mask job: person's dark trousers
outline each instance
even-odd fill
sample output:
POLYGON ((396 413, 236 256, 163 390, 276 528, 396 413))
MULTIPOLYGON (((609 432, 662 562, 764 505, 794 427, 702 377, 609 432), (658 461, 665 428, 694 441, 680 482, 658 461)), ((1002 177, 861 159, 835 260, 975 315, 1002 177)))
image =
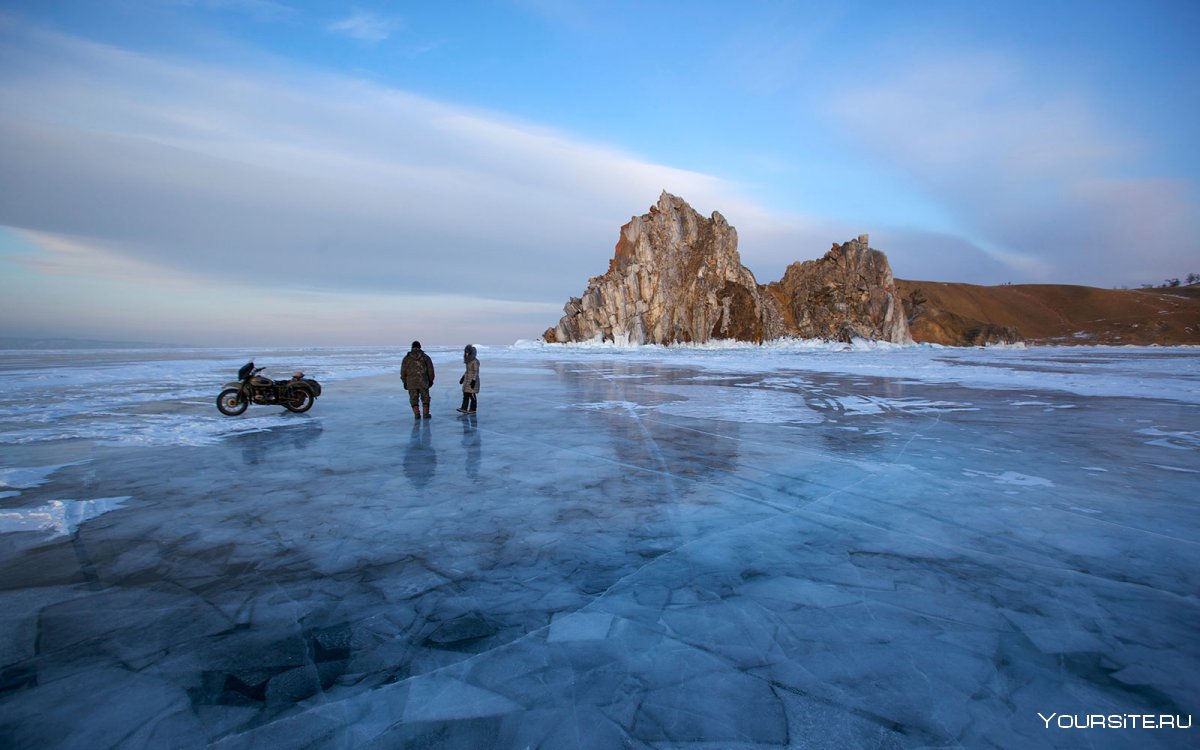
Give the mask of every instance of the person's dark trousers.
POLYGON ((472 412, 476 411, 477 407, 477 398, 475 394, 464 392, 463 397, 462 405, 460 408, 461 411, 472 412))

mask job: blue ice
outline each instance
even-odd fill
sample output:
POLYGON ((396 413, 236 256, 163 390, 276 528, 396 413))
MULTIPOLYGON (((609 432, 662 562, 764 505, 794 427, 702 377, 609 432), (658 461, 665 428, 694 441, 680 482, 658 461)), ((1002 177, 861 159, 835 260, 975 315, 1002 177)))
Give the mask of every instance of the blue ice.
POLYGON ((0 352, 0 712, 0 739, 10 748, 337 748, 1195 747, 1196 729, 1064 728, 1040 716, 1193 716, 1200 693, 1200 483, 1200 351, 1168 348, 949 349, 789 342, 765 347, 480 346, 485 385, 476 417, 458 416, 459 346, 431 350, 438 369, 432 420, 413 420, 397 376, 403 349, 0 352), (257 405, 236 419, 216 412, 216 391, 250 357, 279 376, 300 368, 323 383, 325 392, 305 415, 257 405))

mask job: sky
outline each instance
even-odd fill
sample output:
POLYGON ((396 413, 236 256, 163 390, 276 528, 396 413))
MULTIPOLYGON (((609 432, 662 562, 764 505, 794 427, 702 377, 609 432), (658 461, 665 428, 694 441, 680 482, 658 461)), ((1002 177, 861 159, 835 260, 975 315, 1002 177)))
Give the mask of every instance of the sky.
POLYGON ((0 0, 0 336, 102 338, 203 346, 301 346, 507 343, 539 337, 608 265, 622 224, 647 211, 665 189, 706 215, 717 210, 737 229, 742 260, 762 284, 864 232, 887 255, 896 278, 985 284, 1054 283, 1137 287, 1200 271, 1200 148, 1195 144, 1200 105, 1200 4, 1191 0, 948 2, 653 2, 537 0, 438 3, 251 0, 0 0))

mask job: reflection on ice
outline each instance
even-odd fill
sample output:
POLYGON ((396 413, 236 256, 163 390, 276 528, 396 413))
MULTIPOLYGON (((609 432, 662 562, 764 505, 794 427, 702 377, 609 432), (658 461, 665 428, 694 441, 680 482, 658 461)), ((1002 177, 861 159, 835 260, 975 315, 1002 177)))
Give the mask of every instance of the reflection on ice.
POLYGON ((814 422, 821 421, 821 417, 812 411, 806 404, 802 395, 771 389, 689 385, 677 385, 666 387, 648 387, 650 391, 681 397, 682 400, 668 401, 658 407, 662 413, 696 418, 717 419, 743 423, 773 423, 814 422))
MULTIPOLYGON (((210 398, 239 353, 163 352, 153 364, 158 396, 125 398, 141 372, 128 353, 89 353, 90 362, 20 360, 13 383, 25 398, 51 398, 48 382, 73 394, 38 415, 11 400, 0 407, 0 676, 0 737, 5 747, 363 748, 1162 747, 1194 747, 1196 730, 1066 730, 1044 724, 1042 715, 1193 715, 1200 690, 1200 526, 1194 481, 1200 469, 1200 354, 1184 350, 971 350, 796 347, 620 350, 529 346, 481 350, 489 388, 478 415, 458 416, 456 387, 434 387, 434 419, 414 420, 396 374, 402 352, 318 351, 276 353, 328 384, 318 406, 302 416, 266 409, 236 420, 217 416, 210 398)), ((456 368, 461 348, 431 351, 436 364, 456 368)))
POLYGON ((437 470, 437 452, 433 449, 432 438, 432 429, 429 420, 420 420, 413 423, 409 440, 404 456, 403 463, 404 473, 417 488, 423 489, 433 480, 437 470))

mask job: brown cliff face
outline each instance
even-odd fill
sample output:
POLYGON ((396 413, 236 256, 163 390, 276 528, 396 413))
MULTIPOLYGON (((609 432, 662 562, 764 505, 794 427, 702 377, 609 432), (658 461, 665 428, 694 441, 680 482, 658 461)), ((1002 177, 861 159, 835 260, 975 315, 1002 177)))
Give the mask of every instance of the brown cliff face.
POLYGON ((803 338, 849 341, 854 338, 902 343, 911 343, 906 316, 886 257, 882 252, 869 248, 868 236, 862 234, 858 239, 834 246, 822 259, 790 264, 781 280, 766 286, 779 302, 791 335, 803 338))
POLYGON ((683 200, 664 192, 649 212, 623 225, 608 272, 592 279, 582 297, 569 299, 559 324, 542 335, 546 342, 576 342, 596 339, 633 344, 702 343, 716 338, 755 342, 791 336, 845 340, 857 337, 904 343, 911 342, 902 308, 885 255, 868 247, 865 236, 834 249, 821 260, 791 266, 782 281, 764 287, 757 284, 752 273, 740 263, 736 230, 717 212, 705 220, 683 200))
POLYGON ((912 334, 915 341, 957 346, 1026 341, 1047 344, 1156 344, 1167 345, 1200 344, 1200 286, 1161 289, 1115 290, 1069 285, 1018 285, 984 286, 956 283, 896 280, 897 287, 903 298, 912 334))
POLYGON ((764 296, 750 271, 740 264, 736 232, 718 212, 706 220, 679 198, 664 192, 649 212, 623 225, 608 272, 592 279, 582 297, 569 300, 559 324, 542 335, 546 342, 574 342, 596 339, 633 344, 701 343, 715 338, 760 341, 781 335, 779 312, 771 298, 764 296))

